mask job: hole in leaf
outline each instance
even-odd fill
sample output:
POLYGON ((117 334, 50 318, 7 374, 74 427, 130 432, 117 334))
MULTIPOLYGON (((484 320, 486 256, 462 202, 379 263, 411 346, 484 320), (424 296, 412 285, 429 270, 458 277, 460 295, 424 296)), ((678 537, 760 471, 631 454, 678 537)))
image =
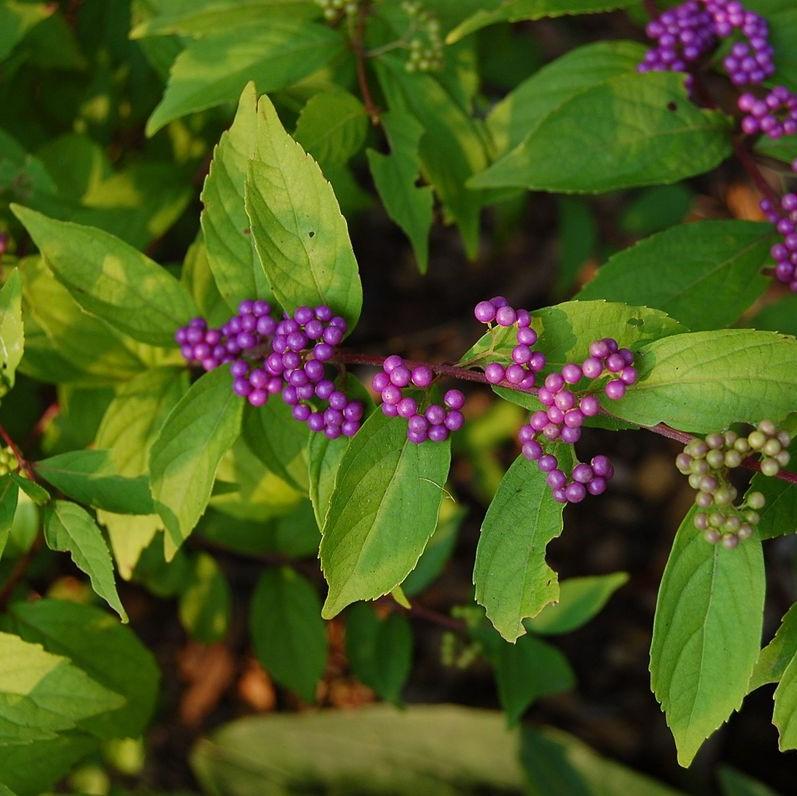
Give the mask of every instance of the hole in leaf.
POLYGON ((315 231, 311 231, 308 233, 310 238, 313 238, 315 235, 315 231))
POLYGON ((677 110, 678 106, 676 102, 674 101, 670 101, 667 105, 667 109, 673 112, 677 110))

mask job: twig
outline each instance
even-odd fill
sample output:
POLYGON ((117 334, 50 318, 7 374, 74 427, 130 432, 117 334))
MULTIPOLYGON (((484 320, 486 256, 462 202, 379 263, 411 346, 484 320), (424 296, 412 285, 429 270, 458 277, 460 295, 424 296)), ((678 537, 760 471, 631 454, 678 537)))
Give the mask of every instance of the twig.
POLYGON ((754 159, 740 140, 734 139, 733 146, 735 155, 740 164, 753 182, 760 193, 772 202, 775 207, 779 206, 780 200, 776 192, 769 184, 759 169, 754 159))
POLYGON ((355 57, 355 65, 358 84, 366 112, 374 126, 380 125, 380 111, 373 99, 368 81, 366 66, 367 55, 364 43, 366 21, 370 8, 370 3, 361 3, 359 6, 352 36, 350 40, 350 45, 355 57))
POLYGON ((33 559, 43 545, 43 537, 39 532, 27 551, 16 563, 8 578, 0 591, 0 610, 4 610, 15 588, 23 579, 33 559))
MULTIPOLYGON (((537 388, 522 389, 517 385, 505 381, 492 385, 482 372, 461 367, 413 360, 404 360, 407 367, 412 368, 423 365, 429 367, 434 373, 455 379, 502 387, 517 392, 533 395, 537 395, 537 388)), ((368 355, 337 349, 334 360, 343 364, 357 364, 381 367, 385 357, 368 355)), ((686 444, 693 438, 691 434, 671 427, 663 423, 650 426, 640 425, 641 428, 667 438, 686 444)), ((782 470, 774 477, 793 484, 797 484, 797 473, 782 470)), ((749 458, 743 461, 743 466, 751 470, 760 471, 760 465, 754 460, 749 458)), ((609 417, 616 417, 602 407, 600 412, 609 417)))
POLYGON ((30 479, 36 481, 37 477, 32 467, 23 454, 21 450, 8 433, 4 427, 0 424, 0 437, 12 451, 19 464, 20 469, 26 473, 30 479))

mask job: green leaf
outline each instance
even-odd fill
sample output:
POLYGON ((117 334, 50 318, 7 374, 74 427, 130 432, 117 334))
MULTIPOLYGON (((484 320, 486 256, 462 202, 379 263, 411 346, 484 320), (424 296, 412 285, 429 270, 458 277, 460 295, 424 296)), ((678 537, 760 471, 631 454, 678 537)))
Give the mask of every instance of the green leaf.
POLYGON ((598 244, 598 225, 591 207, 582 199, 574 197, 560 197, 558 203, 559 270, 556 281, 555 292, 558 296, 570 293, 582 269, 594 254, 598 244))
POLYGON ((231 390, 231 377, 227 369, 221 368, 204 374, 180 400, 166 419, 150 451, 151 492, 158 512, 166 527, 164 546, 167 560, 171 560, 177 550, 192 531, 208 504, 220 460, 237 439, 240 431, 243 401, 231 390))
POLYGON ((204 644, 210 644, 220 641, 226 636, 230 621, 232 595, 228 580, 212 556, 206 553, 199 553, 193 563, 193 570, 187 588, 181 593, 178 605, 178 612, 181 624, 191 637, 204 644))
POLYGON ((493 8, 479 10, 464 20, 448 34, 446 40, 447 44, 453 44, 470 34, 484 27, 502 22, 515 22, 570 15, 598 13, 635 5, 636 0, 564 0, 504 0, 498 3, 494 2, 490 4, 493 8))
POLYGON ((507 94, 505 98, 494 106, 487 118, 487 124, 497 151, 502 154, 522 143, 526 136, 561 105, 587 89, 619 76, 634 73, 645 54, 645 48, 636 42, 624 41, 609 41, 589 44, 573 49, 540 69, 507 94))
POLYGON ((81 726, 100 738, 117 737, 137 737, 145 730, 153 714, 158 694, 159 672, 154 657, 128 626, 121 625, 113 616, 98 608, 67 601, 42 599, 34 602, 15 602, 9 610, 14 629, 24 640, 42 644, 49 652, 65 656, 97 682, 125 697, 126 701, 123 706, 84 722, 81 726))
POLYGON ((407 595, 414 596, 428 587, 442 572, 456 545, 460 526, 467 513, 466 509, 449 501, 444 501, 441 506, 438 526, 413 570, 402 583, 402 588, 407 595))
POLYGON ((778 728, 779 736, 779 751, 785 751, 797 749, 797 653, 785 669, 775 692, 774 697, 773 724, 778 728))
POLYGON ((739 221, 705 221, 677 226, 655 235, 613 256, 599 271, 597 275, 579 294, 579 299, 605 299, 633 304, 644 304, 664 311, 694 331, 713 329, 733 324, 767 287, 770 281, 760 271, 770 258, 769 251, 773 238, 771 225, 739 221))
POLYGON ((779 420, 794 409, 794 396, 797 389, 797 340, 768 332, 733 329, 674 335, 646 345, 635 358, 640 380, 621 401, 611 401, 611 414, 644 426, 664 422, 674 427, 704 433, 727 428, 734 422, 756 422, 768 417, 779 420))
POLYGON ((320 601, 314 587, 289 567, 266 570, 261 577, 253 594, 249 620, 250 631, 257 657, 277 682, 294 691, 309 703, 314 701, 317 684, 325 670, 327 655, 326 628, 320 616, 321 608, 320 601))
POLYGON ((765 306, 749 323, 757 329, 777 331, 797 337, 797 295, 789 295, 781 298, 777 301, 765 306))
POLYGON ((350 330, 355 326, 362 306, 362 290, 357 266, 346 225, 331 187, 324 178, 319 167, 285 131, 270 100, 264 95, 258 103, 257 158, 250 163, 246 186, 245 202, 257 253, 273 287, 276 297, 285 310, 292 312, 297 306, 327 304, 346 319, 350 330))
MULTIPOLYGON (((636 351, 645 344, 684 331, 684 327, 661 311, 643 307, 635 307, 620 303, 601 301, 570 301, 534 312, 532 325, 539 335, 537 348, 545 352, 549 369, 560 369, 567 361, 581 361, 587 357, 589 344, 594 340, 605 337, 613 337, 623 346, 636 351)), ((461 363, 469 364, 493 361, 511 362, 511 351, 517 341, 511 328, 496 327, 484 335, 461 359, 461 363)))
POLYGON ((34 467, 37 473, 67 496, 84 504, 122 514, 149 514, 154 510, 146 476, 132 478, 121 476, 114 466, 110 452, 105 450, 84 450, 61 454, 37 462, 34 467))
POLYGON ((623 75, 586 89, 559 106, 529 132, 523 142, 487 169, 469 180, 468 185, 476 189, 514 187, 563 193, 601 193, 629 187, 672 183, 711 170, 731 154, 729 118, 718 112, 700 109, 687 97, 683 76, 673 72, 623 75))
POLYGON ((405 423, 374 412, 366 421, 350 443, 340 465, 324 528, 320 551, 321 563, 329 588, 323 612, 324 618, 331 618, 353 601, 374 599, 388 593, 400 584, 414 567, 435 529, 450 464, 450 443, 426 443, 417 446, 407 440, 405 423))
POLYGON ((345 164, 353 155, 359 152, 365 140, 368 127, 368 119, 362 102, 350 93, 341 89, 335 88, 312 95, 299 114, 293 138, 325 169, 345 164))
POLYGON ((31 235, 53 272, 84 310, 98 316, 112 327, 142 342, 166 346, 173 345, 175 329, 197 313, 190 295, 170 274, 144 255, 120 240, 98 229, 50 219, 32 210, 14 205, 12 209, 31 235))
POLYGON ((292 416, 291 407, 280 400, 271 400, 261 407, 255 408, 249 407, 245 409, 242 430, 242 436, 248 447, 263 463, 267 468, 299 491, 307 494, 308 486, 308 469, 307 448, 311 433, 305 424, 296 421, 292 416))
POLYGON ((19 474, 19 472, 12 472, 9 477, 14 481, 21 491, 22 491, 35 503, 39 506, 43 506, 49 502, 50 498, 50 494, 41 486, 27 477, 19 474))
POLYGON ((240 27, 257 24, 266 26, 278 14, 293 18, 318 16, 318 5, 308 0, 206 0, 198 3, 194 0, 173 2, 158 3, 155 8, 156 13, 135 26, 129 34, 132 39, 175 34, 182 36, 199 37, 216 33, 220 29, 231 26, 240 27))
POLYGON ((369 148, 366 153, 374 183, 388 215, 405 233, 410 239, 420 273, 426 273, 428 268, 428 238, 433 219, 433 192, 430 186, 418 187, 417 182, 420 175, 421 163, 419 155, 419 146, 425 128, 409 113, 390 112, 382 117, 381 121, 390 142, 391 154, 385 155, 369 148))
POLYGON ((61 552, 68 552, 76 566, 89 576, 93 590, 109 604, 126 623, 127 615, 120 601, 116 588, 112 563, 107 545, 98 526, 87 512, 76 504, 65 501, 57 500, 46 505, 44 516, 44 531, 46 543, 51 549, 61 552))
POLYGON ((521 758, 528 777, 528 796, 606 796, 627 793, 636 796, 684 796, 683 792, 671 788, 599 755, 593 750, 575 737, 556 729, 548 727, 538 728, 526 724, 522 731, 522 743, 521 758))
POLYGON ((762 783, 727 766, 721 765, 718 772, 718 776, 723 796, 778 796, 775 792, 762 783))
POLYGON ((761 542, 753 537, 732 550, 706 542, 693 526, 693 509, 686 516, 679 529, 662 579, 657 601, 651 650, 651 687, 665 714, 676 743, 679 763, 688 767, 705 739, 742 705, 759 651, 764 603, 765 577, 761 542))
POLYGON ((6 58, 20 40, 36 25, 54 13, 55 9, 50 4, 43 2, 34 3, 15 0, 4 0, 0 6, 0 59, 6 58))
MULTIPOLYGON (((756 473, 750 482, 749 491, 759 491, 765 496, 766 502, 765 506, 759 511, 760 519, 757 530, 760 539, 768 539, 797 532, 797 485, 775 478, 767 477, 760 473, 756 473)), ((788 448, 793 462, 797 454, 797 440, 788 448)))
POLYGON ((788 665, 797 654, 797 604, 795 602, 783 617, 779 628, 774 637, 767 646, 762 649, 758 657, 749 685, 749 692, 755 690, 763 685, 780 681, 788 665))
POLYGON ((56 738, 57 733, 74 728, 81 722, 100 713, 119 708, 124 702, 121 696, 99 684, 66 658, 46 652, 40 645, 26 642, 12 634, 0 632, 0 740, 4 744, 22 744, 56 738))
POLYGON ((203 209, 200 220, 207 249, 208 263, 219 291, 229 306, 235 309, 242 300, 268 296, 270 292, 265 272, 255 252, 244 204, 244 190, 249 161, 255 155, 257 135, 257 95, 254 83, 249 82, 242 92, 234 121, 229 130, 223 133, 214 153, 201 196, 203 209))
POLYGON ((346 653, 353 672, 357 679, 374 690, 381 698, 394 703, 400 703, 401 692, 411 671, 413 637, 409 622, 403 614, 393 611, 383 618, 378 617, 373 607, 364 603, 358 603, 351 606, 346 613, 346 653))
POLYGON ((559 602, 549 606, 534 618, 525 620, 524 625, 530 633, 547 635, 556 635, 570 632, 582 626, 601 611, 615 591, 627 583, 628 575, 624 572, 617 572, 610 575, 570 578, 560 582, 559 602))
POLYGON ((638 238, 655 233, 684 222, 695 200, 695 193, 684 183, 677 183, 672 185, 656 186, 644 189, 625 207, 619 220, 620 230, 631 237, 638 238))
POLYGON ((323 66, 343 51, 343 39, 339 33, 326 26, 300 20, 274 18, 264 26, 235 27, 189 43, 172 65, 166 92, 147 122, 146 133, 151 136, 172 120, 237 99, 246 82, 255 81, 261 94, 290 86, 323 66))
POLYGON ((334 440, 330 440, 323 434, 311 434, 309 440, 307 451, 308 465, 309 493, 318 526, 323 529, 326 519, 340 464, 348 447, 349 439, 344 437, 339 437, 334 440))
POLYGON ((523 778, 517 756, 518 744, 517 735, 508 731, 501 713, 451 705, 416 705, 400 711, 389 705, 373 705, 350 711, 335 710, 250 717, 228 724, 195 746, 190 763, 204 792, 229 796, 246 796, 266 790, 276 793, 318 792, 320 783, 327 792, 349 793, 366 786, 371 793, 398 796, 433 794, 443 796, 472 793, 522 793, 523 778))
POLYGON ((558 649, 530 635, 526 635, 518 639, 516 644, 501 642, 496 655, 492 656, 499 698, 510 725, 516 724, 528 708, 539 698, 572 689, 576 683, 575 676, 566 658, 558 649))
POLYGON ((428 74, 407 74, 403 59, 389 56, 375 60, 374 64, 380 85, 387 98, 390 111, 394 116, 411 114, 424 129, 419 148, 422 176, 433 188, 443 204, 447 215, 459 228, 468 257, 475 257, 478 249, 480 212, 487 199, 482 192, 467 189, 465 184, 471 176, 485 169, 488 163, 484 132, 480 125, 452 94, 450 88, 428 74))
POLYGON ((22 282, 19 271, 14 270, 0 291, 0 396, 13 386, 15 382, 15 372, 22 358, 24 343, 24 332, 22 318, 22 282))
MULTIPOLYGON (((556 574, 547 563, 545 557, 547 544, 562 533, 562 505, 554 501, 544 475, 533 462, 519 456, 503 477, 482 524, 476 555, 473 577, 476 601, 485 608, 486 615, 503 638, 512 643, 525 632, 522 619, 536 616, 548 604, 559 598, 559 586, 556 574)), ((555 454, 566 472, 570 455, 567 447, 555 447, 555 454)))
POLYGON ((16 512, 18 501, 18 487, 16 483, 13 479, 6 477, 0 477, 0 559, 1 559, 9 538, 10 532, 16 512))

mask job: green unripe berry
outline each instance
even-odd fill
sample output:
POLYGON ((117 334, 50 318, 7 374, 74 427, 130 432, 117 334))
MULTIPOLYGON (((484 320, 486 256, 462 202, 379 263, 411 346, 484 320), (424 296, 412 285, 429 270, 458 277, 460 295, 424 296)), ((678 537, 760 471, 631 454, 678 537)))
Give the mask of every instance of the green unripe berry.
POLYGON ((709 514, 709 525, 714 528, 720 528, 723 524, 725 519, 725 515, 720 512, 716 511, 709 514))
POLYGON ((722 545, 727 549, 733 549, 738 545, 739 541, 738 537, 734 534, 726 534, 722 536, 722 545))
POLYGON ((765 506, 766 502, 765 496, 759 490, 748 494, 746 499, 746 503, 751 509, 760 510, 765 506))
POLYGON ((791 436, 788 432, 784 430, 780 430, 777 434, 777 438, 781 444, 784 448, 788 447, 791 443, 791 436))
POLYGON ((774 457, 778 455, 781 451, 782 447, 779 441, 774 438, 770 438, 765 444, 762 449, 762 452, 766 455, 770 457, 774 457))
POLYGON ((737 515, 730 515, 725 521, 723 525, 723 530, 730 533, 734 533, 739 529, 741 525, 741 521, 737 515))
POLYGON ((698 488, 701 492, 710 493, 717 489, 718 485, 717 478, 707 475, 701 477, 699 481, 698 488))
POLYGON ((758 512, 751 510, 747 510, 749 511, 745 511, 744 516, 748 523, 755 526, 759 524, 760 520, 760 516, 758 512))
POLYGON ((705 441, 706 445, 711 449, 719 449, 723 447, 724 443, 724 436, 719 433, 713 433, 706 436, 705 441))
POLYGON ((725 453, 724 458, 724 465, 730 469, 738 468, 741 464, 742 460, 742 455, 738 451, 734 450, 730 450, 725 453))
POLYGON ((708 517, 705 513, 699 512, 694 515, 694 524, 697 529, 703 531, 707 530, 709 527, 708 517))
POLYGON ((702 492, 698 492, 695 497, 695 504, 701 508, 708 508, 712 506, 714 502, 713 494, 702 492))
POLYGON ((735 441, 733 446, 735 450, 742 454, 748 453, 751 449, 750 444, 747 438, 741 437, 735 441))
POLYGON ((732 430, 728 430, 724 432, 725 447, 731 447, 735 444, 738 439, 738 434, 732 430))
POLYGON ((715 503, 719 506, 726 506, 730 504, 733 499, 731 491, 728 487, 721 487, 715 491, 714 496, 715 503))
POLYGON ((761 463, 761 471, 765 476, 772 477, 776 476, 780 469, 780 465, 776 459, 768 458, 764 458, 761 463))
POLYGON ((689 476, 688 481, 691 488, 697 490, 699 489, 703 476, 698 474, 694 473, 689 476))
POLYGON ((677 469, 684 475, 688 475, 690 473, 690 469, 692 462, 692 457, 687 454, 682 452, 677 456, 675 461, 677 469))
POLYGON ((743 523, 740 527, 737 533, 737 537, 741 540, 743 540, 751 537, 754 529, 751 524, 743 523))
POLYGON ((724 455, 721 450, 711 449, 707 454, 705 459, 711 469, 721 469, 724 465, 724 455))
POLYGON ((759 422, 757 427, 759 431, 763 432, 766 436, 772 436, 777 433, 777 428, 775 424, 770 420, 763 420, 759 422))
POLYGON ((763 448, 767 440, 766 436, 761 430, 751 432, 748 436, 748 441, 752 449, 759 450, 763 448))
POLYGON ((684 452, 693 457, 699 459, 705 457, 708 450, 708 447, 704 441, 699 439, 693 439, 684 447, 684 452))
POLYGON ((788 451, 782 450, 777 454, 776 459, 781 466, 784 467, 789 463, 790 459, 790 455, 788 451))
POLYGON ((704 532, 704 537, 709 543, 716 544, 720 540, 720 536, 719 532, 713 529, 710 529, 704 532))

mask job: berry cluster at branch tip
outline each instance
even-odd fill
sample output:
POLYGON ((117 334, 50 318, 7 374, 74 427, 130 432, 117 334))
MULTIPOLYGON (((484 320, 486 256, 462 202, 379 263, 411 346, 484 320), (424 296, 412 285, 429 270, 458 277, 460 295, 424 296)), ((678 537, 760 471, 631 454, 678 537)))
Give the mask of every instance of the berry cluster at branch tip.
POLYGON ((233 391, 255 407, 263 406, 271 395, 278 394, 292 409, 293 419, 306 423, 313 432, 322 432, 330 439, 354 436, 361 424, 365 408, 360 401, 352 400, 328 377, 326 364, 346 334, 348 324, 327 306, 297 308, 292 315, 285 313, 281 321, 274 318, 269 303, 261 300, 246 300, 240 303, 239 312, 218 329, 209 328, 205 320, 199 317, 178 330, 175 336, 185 359, 210 370, 228 362, 233 378, 233 391))
POLYGON ((330 22, 336 21, 344 14, 350 17, 354 16, 358 10, 358 4, 357 0, 315 0, 315 3, 322 9, 324 18, 330 22))
MULTIPOLYGON (((613 476, 613 466, 606 456, 600 455, 593 458, 590 463, 576 463, 569 478, 560 467, 556 456, 544 450, 542 442, 574 444, 581 438, 581 428, 586 418, 598 414, 600 406, 593 390, 579 396, 572 388, 584 379, 590 382, 609 377, 603 387, 604 394, 611 400, 620 400, 637 379, 633 353, 628 349, 620 348, 615 339, 607 338, 592 342, 589 348, 589 355, 581 364, 567 363, 557 372, 549 373, 536 392, 539 400, 547 408, 532 413, 528 422, 520 429, 519 440, 522 455, 530 461, 535 461, 542 472, 546 473, 546 481, 556 501, 563 503, 579 503, 589 494, 598 495, 605 491, 608 480, 613 476)), ((535 330, 531 327, 532 317, 526 310, 511 308, 505 298, 499 296, 475 305, 474 314, 478 322, 516 328, 516 343, 511 352, 512 364, 506 365, 494 361, 484 368, 486 379, 492 384, 503 384, 529 391, 534 389, 537 375, 546 365, 545 355, 531 350, 538 338, 535 330)))
POLYGON ((434 372, 426 365, 408 367, 400 356, 393 354, 384 359, 381 371, 374 375, 371 385, 381 400, 381 410, 386 417, 400 417, 407 420, 407 438, 416 445, 427 441, 442 442, 448 439, 450 433, 461 429, 464 423, 464 417, 461 411, 465 402, 464 394, 458 389, 450 389, 444 394, 443 405, 431 403, 424 408, 421 399, 405 394, 405 389, 428 390, 434 379, 434 372))
POLYGON ((408 45, 409 54, 405 66, 407 72, 424 72, 439 71, 443 65, 443 52, 444 46, 441 34, 439 20, 417 0, 406 0, 402 4, 402 8, 409 18, 410 25, 406 35, 411 36, 408 45))
POLYGON ((790 434, 776 426, 772 421, 762 420, 746 437, 732 430, 710 434, 703 439, 696 438, 688 442, 676 459, 676 466, 682 474, 688 476, 690 486, 697 491, 695 502, 698 509, 694 515, 694 526, 703 533, 706 540, 712 543, 721 543, 727 548, 732 548, 753 534, 760 520, 759 512, 766 503, 764 495, 756 491, 748 492, 740 505, 733 504, 739 494, 730 480, 730 471, 740 466, 746 456, 761 455, 760 469, 763 475, 772 477, 777 475, 782 467, 787 465, 790 457, 787 449, 791 442, 790 434))
POLYGON ((15 471, 19 468, 19 462, 13 450, 9 447, 0 448, 0 476, 3 476, 15 471))
POLYGON ((780 239, 771 249, 770 253, 775 261, 775 278, 789 287, 792 292, 797 292, 797 193, 787 193, 781 199, 778 207, 772 200, 765 198, 760 203, 761 210, 767 218, 775 227, 780 239))

